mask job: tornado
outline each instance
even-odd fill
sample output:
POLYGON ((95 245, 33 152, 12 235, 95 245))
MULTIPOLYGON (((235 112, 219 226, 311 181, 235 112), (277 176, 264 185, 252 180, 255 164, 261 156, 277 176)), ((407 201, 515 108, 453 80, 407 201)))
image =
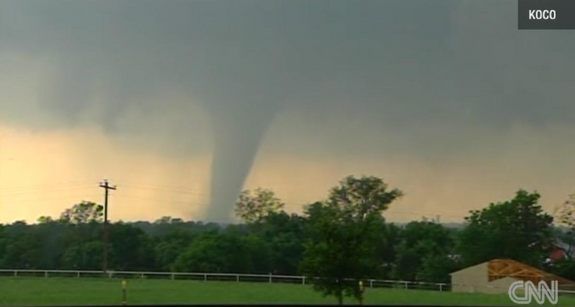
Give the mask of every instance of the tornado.
POLYGON ((251 170, 260 146, 273 117, 277 110, 268 108, 264 110, 259 110, 260 114, 255 117, 248 117, 244 114, 233 112, 241 108, 252 109, 248 104, 241 104, 241 107, 235 107, 223 114, 216 114, 212 116, 213 121, 214 147, 211 169, 211 179, 210 206, 206 209, 205 218, 209 222, 226 223, 233 221, 233 210, 235 202, 243 187, 245 181, 251 170))
MULTIPOLYGON (((267 69, 261 69, 267 65, 260 62, 267 60, 271 62, 272 54, 265 52, 257 54, 257 59, 251 57, 241 50, 235 50, 244 60, 238 65, 235 59, 223 62, 227 76, 220 75, 214 76, 212 71, 206 72, 207 80, 214 80, 209 84, 211 89, 218 89, 202 92, 201 98, 209 115, 211 124, 213 149, 212 154, 210 186, 210 201, 204 212, 203 219, 209 222, 228 223, 234 221, 233 210, 237 198, 242 189, 256 159, 260 147, 268 129, 281 108, 286 94, 281 86, 287 82, 284 77, 267 69), (266 82, 265 74, 269 75, 266 82), (245 65, 247 61, 251 66, 245 65)), ((223 61, 228 57, 221 56, 217 58, 223 61)))

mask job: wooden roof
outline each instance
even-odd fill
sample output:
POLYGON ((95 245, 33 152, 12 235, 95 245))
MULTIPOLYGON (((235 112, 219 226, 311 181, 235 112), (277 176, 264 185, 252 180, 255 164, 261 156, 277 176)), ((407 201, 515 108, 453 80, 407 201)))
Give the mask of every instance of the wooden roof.
POLYGON ((494 259, 489 261, 488 262, 488 280, 491 281, 506 277, 510 277, 522 280, 528 280, 536 283, 540 281, 544 281, 548 282, 553 280, 557 280, 559 284, 575 284, 575 282, 547 272, 538 269, 523 263, 509 259, 494 259))

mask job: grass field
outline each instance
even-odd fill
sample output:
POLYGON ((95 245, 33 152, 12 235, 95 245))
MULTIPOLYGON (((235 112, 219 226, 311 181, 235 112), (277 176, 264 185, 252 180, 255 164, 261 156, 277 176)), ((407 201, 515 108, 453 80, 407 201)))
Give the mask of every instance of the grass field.
MULTIPOLYGON (((323 297, 309 286, 289 284, 271 284, 265 283, 201 281, 171 280, 148 280, 128 280, 128 304, 144 303, 148 304, 177 303, 298 303, 306 304, 323 303, 336 303, 332 297, 323 297)), ((3 277, 0 280, 0 305, 71 304, 121 304, 121 279, 77 278, 3 277)), ((459 304, 490 305, 512 305, 506 295, 466 294, 417 290, 381 289, 366 289, 365 304, 438 304, 455 305, 459 304)), ((562 297, 559 301, 559 306, 575 306, 575 297, 562 297)), ((345 303, 356 304, 354 300, 348 299, 345 303)))

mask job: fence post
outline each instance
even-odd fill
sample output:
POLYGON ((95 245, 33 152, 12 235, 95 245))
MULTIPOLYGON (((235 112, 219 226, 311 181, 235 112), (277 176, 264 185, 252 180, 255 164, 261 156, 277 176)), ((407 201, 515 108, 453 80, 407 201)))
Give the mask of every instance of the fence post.
POLYGON ((77 271, 77 276, 75 277, 79 278, 80 276, 80 271, 77 271))
POLYGON ((302 278, 302 285, 305 285, 306 279, 306 278, 304 275, 302 278))
POLYGON ((48 271, 45 271, 44 273, 44 277, 47 278, 48 278, 48 271))
POLYGON ((369 282, 369 287, 372 288, 373 288, 373 279, 370 279, 369 282))
POLYGON ((171 280, 174 280, 175 278, 174 274, 172 273, 170 277, 171 277, 171 280))
POLYGON ((204 281, 207 281, 207 274, 204 274, 204 281))
POLYGON ((406 281, 404 282, 405 288, 406 289, 408 289, 408 282, 406 281))
POLYGON ((268 279, 269 283, 272 283, 272 275, 273 274, 269 273, 269 281, 268 279))
POLYGON ((239 282, 240 280, 240 276, 238 273, 236 276, 236 281, 239 282))
POLYGON ((441 282, 439 285, 439 291, 441 292, 444 290, 442 289, 443 287, 442 288, 443 284, 441 282))
POLYGON ((127 282, 124 278, 121 283, 122 287, 122 305, 126 305, 127 303, 127 282))
POLYGON ((14 270, 14 277, 18 277, 18 271, 16 270, 14 270))

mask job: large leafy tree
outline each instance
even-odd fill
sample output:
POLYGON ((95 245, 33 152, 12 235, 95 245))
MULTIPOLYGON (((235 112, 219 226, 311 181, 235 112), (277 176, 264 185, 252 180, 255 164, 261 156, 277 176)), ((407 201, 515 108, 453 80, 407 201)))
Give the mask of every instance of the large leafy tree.
POLYGON ((71 208, 67 209, 61 214, 60 219, 61 222, 66 222, 76 224, 95 222, 99 222, 103 221, 103 206, 89 201, 82 201, 71 208))
POLYGON ((334 295, 342 305, 344 296, 353 296, 361 302, 363 298, 362 290, 358 282, 369 277, 376 271, 379 266, 378 244, 385 226, 382 213, 392 201, 402 194, 398 189, 391 189, 378 177, 362 177, 358 178, 350 176, 342 180, 339 186, 332 189, 327 200, 309 205, 306 209, 308 220, 309 241, 307 243, 301 268, 303 273, 310 277, 315 289, 326 295, 334 295))
POLYGON ((254 223, 262 221, 267 216, 273 213, 276 213, 284 207, 284 203, 279 198, 275 196, 274 192, 268 189, 257 188, 253 191, 245 190, 241 192, 236 203, 235 214, 247 223, 254 223))
POLYGON ((524 190, 519 190, 513 199, 505 202, 493 203, 481 210, 471 211, 466 220, 468 224, 461 232, 459 240, 459 251, 466 265, 475 264, 496 258, 509 258, 539 266, 546 256, 546 250, 552 241, 552 227, 553 217, 545 213, 539 204, 540 194, 536 193, 530 193, 524 190))

